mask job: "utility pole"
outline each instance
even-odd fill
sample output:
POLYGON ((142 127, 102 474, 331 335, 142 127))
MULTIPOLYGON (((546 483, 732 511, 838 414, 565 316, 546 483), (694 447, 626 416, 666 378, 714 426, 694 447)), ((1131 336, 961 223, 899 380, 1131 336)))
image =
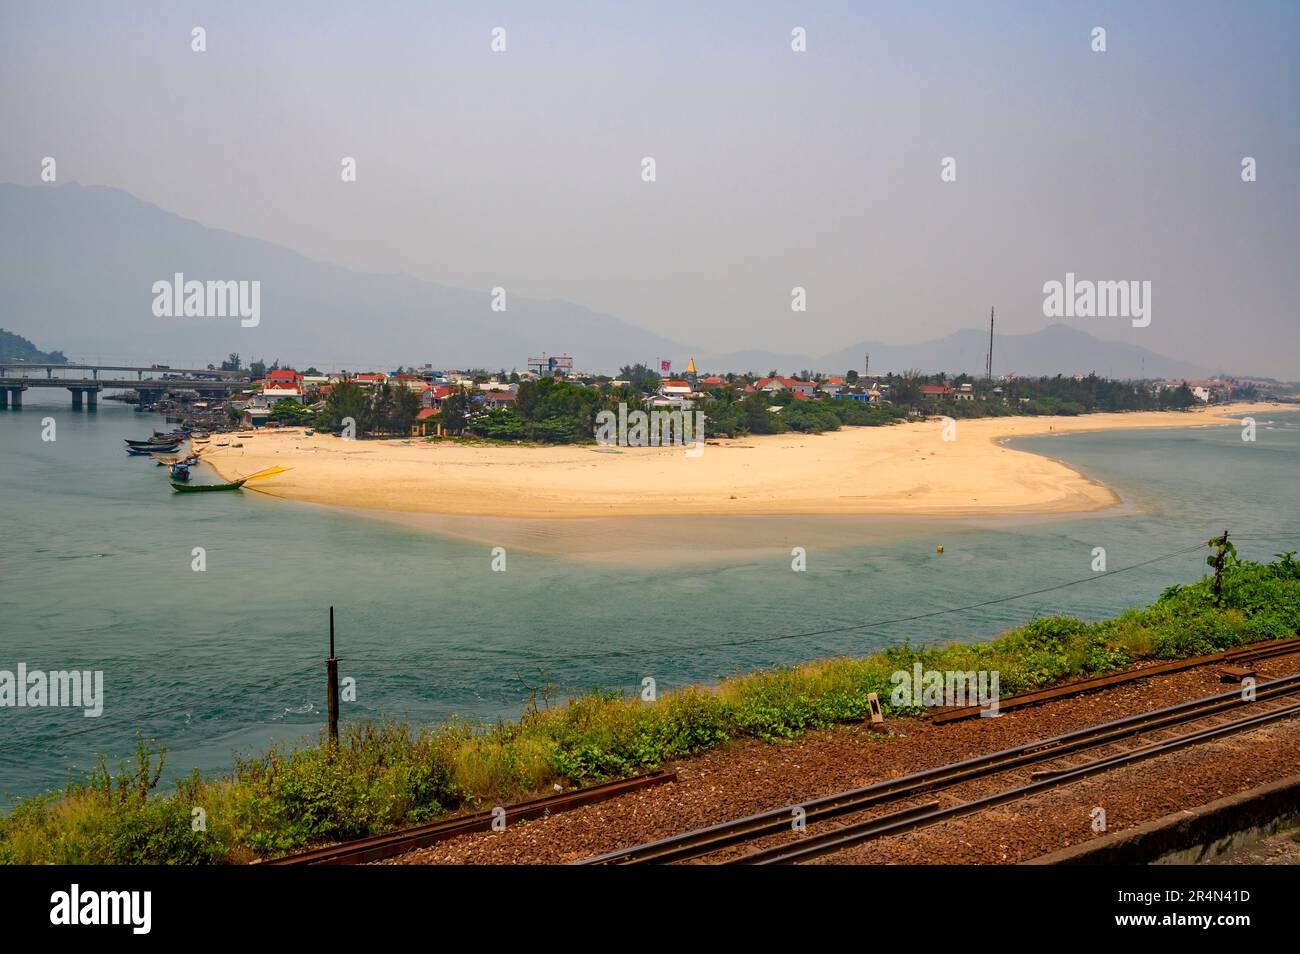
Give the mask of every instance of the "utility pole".
POLYGON ((864 377, 869 377, 869 353, 864 353, 864 377))
POLYGON ((326 661, 327 669, 327 709, 329 738, 331 745, 338 745, 339 698, 338 662, 335 652, 334 625, 334 607, 330 605, 329 614, 329 656, 326 661))
POLYGON ((986 362, 986 379, 991 381, 993 356, 994 322, 994 309, 991 305, 990 316, 990 328, 989 345, 986 362))

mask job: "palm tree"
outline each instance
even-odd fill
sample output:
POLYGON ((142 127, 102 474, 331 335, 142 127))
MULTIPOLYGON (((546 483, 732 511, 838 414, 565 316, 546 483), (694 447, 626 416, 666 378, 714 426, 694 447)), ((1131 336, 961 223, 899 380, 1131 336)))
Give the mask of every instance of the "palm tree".
POLYGON ((914 405, 919 402, 921 395, 920 387, 927 377, 917 369, 908 369, 901 374, 893 386, 893 400, 896 405, 914 405))

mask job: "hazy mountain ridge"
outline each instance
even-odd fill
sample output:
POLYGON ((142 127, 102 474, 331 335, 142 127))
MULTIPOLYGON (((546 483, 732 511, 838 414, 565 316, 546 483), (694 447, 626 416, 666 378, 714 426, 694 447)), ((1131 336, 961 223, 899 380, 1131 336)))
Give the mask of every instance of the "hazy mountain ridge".
MULTIPOLYGON (((862 371, 864 353, 870 353, 872 372, 908 370, 983 373, 988 331, 967 328, 933 341, 909 345, 863 342, 820 357, 752 350, 713 355, 570 302, 509 295, 506 312, 492 312, 490 292, 454 288, 400 274, 363 273, 315 261, 270 242, 204 226, 113 188, 72 184, 39 187, 0 183, 0 277, 7 294, 1 320, 50 346, 83 357, 131 355, 135 360, 217 361, 233 350, 244 357, 352 369, 428 362, 447 367, 523 368, 529 355, 571 354, 580 369, 611 372, 624 364, 671 359, 679 370, 692 355, 702 369, 722 371, 862 371), (197 280, 260 280, 261 318, 257 328, 241 328, 238 318, 159 318, 152 315, 152 284, 178 272, 197 280)), ((1057 324, 1031 334, 996 336, 994 374, 1096 373, 1116 377, 1204 377, 1206 369, 1127 344, 1100 340, 1071 325, 1057 324)))
POLYGON ((508 295, 506 312, 492 312, 490 292, 452 288, 400 274, 363 273, 313 261, 269 242, 214 229, 167 212, 116 189, 73 185, 39 188, 0 184, 0 276, 8 293, 4 320, 70 352, 221 358, 227 353, 354 368, 428 361, 449 366, 523 367, 530 355, 572 353, 586 366, 607 367, 687 353, 683 345, 572 303, 508 295), (178 272, 197 280, 261 281, 261 318, 258 327, 243 328, 236 318, 156 318, 152 312, 152 284, 178 272))

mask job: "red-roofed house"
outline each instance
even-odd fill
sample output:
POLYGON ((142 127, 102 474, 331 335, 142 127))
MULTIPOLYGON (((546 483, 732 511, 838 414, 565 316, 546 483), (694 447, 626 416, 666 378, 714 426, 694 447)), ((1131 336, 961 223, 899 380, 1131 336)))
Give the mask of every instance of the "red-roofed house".
POLYGON ((256 406, 272 407, 278 400, 289 399, 299 403, 304 403, 302 376, 292 369, 277 369, 269 372, 260 384, 259 393, 254 402, 256 406))
POLYGON ((787 390, 797 393, 801 393, 806 397, 812 396, 817 386, 815 382, 803 381, 797 379, 781 377, 766 377, 757 382, 755 389, 769 393, 775 393, 783 390, 787 390))
POLYGON ((951 396, 954 392, 953 388, 947 386, 931 385, 924 385, 919 388, 922 397, 929 399, 941 399, 951 396))
POLYGON ((436 411, 441 410, 442 402, 453 393, 453 388, 446 386, 426 386, 421 393, 421 401, 424 407, 436 411))
POLYGON ((665 379, 660 384, 657 394, 645 400, 646 406, 654 409, 668 407, 672 407, 685 410, 690 407, 693 394, 692 386, 689 381, 678 379, 665 379))
POLYGON ((273 406, 278 400, 287 399, 303 404, 303 392, 298 386, 271 382, 264 382, 260 393, 260 397, 267 407, 273 406))

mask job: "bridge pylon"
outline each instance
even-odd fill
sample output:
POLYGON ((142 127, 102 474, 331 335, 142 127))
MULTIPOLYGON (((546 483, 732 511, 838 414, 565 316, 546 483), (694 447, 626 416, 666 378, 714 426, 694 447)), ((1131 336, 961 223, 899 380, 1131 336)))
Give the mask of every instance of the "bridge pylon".
POLYGON ((101 388, 97 384, 93 386, 68 386, 72 396, 72 408, 79 411, 83 405, 83 398, 88 408, 93 409, 97 407, 97 396, 101 388))

